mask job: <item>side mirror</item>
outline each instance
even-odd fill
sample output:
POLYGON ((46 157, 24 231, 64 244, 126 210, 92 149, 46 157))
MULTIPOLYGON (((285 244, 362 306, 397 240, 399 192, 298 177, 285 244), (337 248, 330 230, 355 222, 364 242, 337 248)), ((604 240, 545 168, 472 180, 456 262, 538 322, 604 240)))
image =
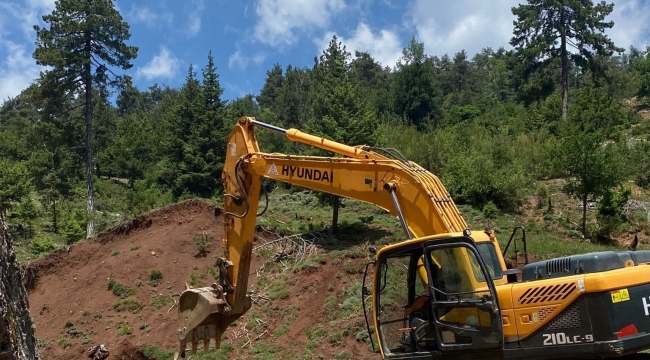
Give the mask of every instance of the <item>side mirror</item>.
POLYGON ((376 246, 370 246, 369 249, 368 249, 371 254, 375 254, 377 253, 377 249, 376 246))

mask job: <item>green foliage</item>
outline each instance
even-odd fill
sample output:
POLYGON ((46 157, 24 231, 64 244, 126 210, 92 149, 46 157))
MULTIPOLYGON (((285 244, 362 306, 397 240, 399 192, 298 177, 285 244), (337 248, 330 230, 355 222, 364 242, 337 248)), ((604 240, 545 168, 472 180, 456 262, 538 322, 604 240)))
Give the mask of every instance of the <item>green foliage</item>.
POLYGON ((394 84, 395 110, 398 115, 405 118, 409 124, 415 125, 419 130, 423 130, 429 125, 438 125, 441 117, 439 106, 436 102, 436 97, 440 92, 434 83, 432 58, 427 57, 424 53, 424 43, 418 41, 413 35, 407 47, 403 49, 402 56, 397 65, 399 71, 396 76, 394 84))
POLYGON ((174 355, 174 352, 168 352, 162 349, 149 345, 150 346, 146 346, 142 349, 142 353, 149 358, 154 358, 158 360, 169 360, 173 359, 174 355))
POLYGON ((646 142, 638 142, 631 148, 628 163, 633 165, 634 180, 635 184, 646 189, 650 189, 650 143, 646 142))
POLYGON ((44 237, 39 237, 32 239, 29 246, 30 252, 36 257, 40 256, 41 254, 45 254, 50 252, 56 249, 56 245, 52 239, 46 236, 44 237))
POLYGON ((205 232, 201 234, 194 236, 193 239, 197 246, 199 251, 199 256, 205 256, 209 253, 212 246, 212 242, 213 238, 212 235, 209 234, 205 232))
POLYGON ((600 238, 607 238, 612 234, 618 231, 627 220, 627 218, 623 212, 623 208, 628 201, 631 195, 631 189, 628 187, 624 187, 614 191, 613 189, 609 189, 604 193, 602 198, 598 204, 596 217, 598 226, 596 236, 600 238))
POLYGON ((108 290, 112 290, 113 294, 118 297, 122 299, 125 299, 133 295, 135 295, 135 290, 132 288, 126 285, 119 283, 112 279, 108 281, 108 290))
POLYGON ((132 332, 132 328, 128 325, 125 323, 120 322, 119 324, 118 322, 118 330, 117 332, 119 336, 123 336, 130 335, 132 332))
POLYGON ((0 158, 0 215, 5 215, 3 214, 17 203, 19 203, 28 194, 31 188, 31 181, 25 164, 21 162, 13 162, 5 158, 0 158))
POLYGON ((64 224, 62 231, 62 235, 66 241, 67 244, 72 244, 81 240, 83 240, 86 234, 86 230, 85 226, 87 217, 83 211, 79 209, 73 209, 68 216, 64 224))
POLYGON ((118 312, 127 311, 136 314, 145 307, 144 305, 138 301, 133 299, 124 299, 114 302, 113 309, 118 312))
POLYGON ((614 5, 603 2, 595 4, 590 0, 577 0, 560 2, 547 0, 527 0, 527 2, 512 8, 512 13, 517 17, 514 23, 513 36, 510 41, 522 62, 521 66, 526 77, 533 73, 559 64, 561 68, 562 102, 562 116, 565 120, 567 116, 570 63, 583 70, 590 70, 594 80, 603 75, 604 70, 599 58, 611 56, 615 51, 621 52, 625 49, 616 47, 604 32, 614 26, 613 21, 605 22, 604 18, 611 13, 614 5))
POLYGON ((66 349, 72 346, 72 345, 68 339, 64 337, 60 337, 58 341, 59 345, 64 349, 66 349))
POLYGON ((603 133, 592 128, 585 130, 581 129, 579 124, 568 122, 562 126, 563 139, 560 146, 557 150, 555 158, 558 168, 564 170, 569 177, 562 191, 582 201, 583 208, 583 221, 582 232, 586 237, 586 208, 589 197, 598 198, 608 192, 611 188, 620 184, 625 177, 621 153, 620 149, 614 144, 602 144, 605 137, 603 133))
POLYGON ((639 87, 637 91, 636 95, 641 98, 645 98, 646 102, 650 105, 650 46, 648 46, 645 53, 645 57, 637 60, 634 64, 634 69, 637 73, 639 80, 639 87))
POLYGON ((162 279, 163 275, 162 271, 158 269, 151 269, 150 272, 150 280, 153 281, 158 281, 162 279))
POLYGON ((291 295, 290 290, 288 290, 282 282, 278 281, 275 281, 270 284, 269 291, 269 298, 273 300, 277 299, 282 300, 282 299, 286 299, 291 295))
POLYGON ((482 212, 483 216, 487 219, 494 219, 498 216, 500 212, 498 208, 493 202, 490 201, 483 207, 482 212))
POLYGON ((173 299, 170 296, 166 295, 159 294, 151 298, 150 303, 150 305, 156 308, 157 309, 159 309, 169 304, 173 303, 173 299))

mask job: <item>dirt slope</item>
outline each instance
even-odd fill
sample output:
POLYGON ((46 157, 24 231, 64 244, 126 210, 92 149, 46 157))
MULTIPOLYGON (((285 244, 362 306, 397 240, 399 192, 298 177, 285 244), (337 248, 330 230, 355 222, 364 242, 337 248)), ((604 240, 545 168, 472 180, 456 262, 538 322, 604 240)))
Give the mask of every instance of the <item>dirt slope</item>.
MULTIPOLYGON (((37 336, 42 341, 51 342, 50 347, 42 350, 46 359, 86 358, 85 352, 92 345, 105 344, 113 357, 133 347, 140 348, 145 345, 154 345, 164 348, 175 348, 175 325, 177 317, 176 307, 168 312, 171 305, 171 294, 181 292, 195 270, 213 265, 216 257, 221 253, 219 243, 223 233, 221 217, 216 217, 214 204, 202 201, 191 200, 139 217, 128 226, 122 226, 83 243, 75 244, 69 251, 61 250, 28 266, 36 269, 37 279, 29 295, 30 309, 35 321, 37 336), (108 289, 109 278, 132 288, 137 293, 132 297, 146 307, 136 314, 128 311, 115 311, 114 304, 121 299, 108 289), (213 236, 213 250, 205 258, 196 258, 197 246, 191 238, 204 232, 213 236), (151 268, 162 270, 162 279, 156 287, 149 285, 151 268), (160 294, 164 295, 157 300, 165 300, 159 309, 150 305, 153 298, 160 294), (131 328, 130 334, 118 335, 121 321, 131 328), (65 350, 58 342, 64 337, 72 345, 65 350), (82 343, 85 336, 91 341, 82 343), (69 320, 74 327, 65 325, 69 320)), ((127 328, 123 328, 123 333, 128 333, 127 328)))
MULTIPOLYGON (((46 346, 42 350, 45 359, 87 359, 87 351, 91 346, 104 344, 110 353, 109 359, 148 359, 138 351, 149 344, 168 351, 175 351, 177 346, 176 328, 177 308, 170 309, 172 296, 182 292, 187 282, 195 281, 195 286, 211 284, 215 259, 223 254, 220 244, 223 234, 223 219, 212 202, 189 200, 142 216, 86 242, 75 244, 68 252, 65 248, 27 265, 30 310, 35 322, 37 339, 46 346), (205 257, 195 257, 199 249, 192 238, 205 232, 212 236, 212 251, 205 257), (133 289, 134 293, 123 300, 108 288, 109 280, 133 289), (157 285, 150 283, 150 269, 162 271, 162 278, 157 285), (139 304, 141 308, 135 311, 115 309, 121 300, 123 306, 139 304), (158 308, 153 301, 161 301, 158 308)), ((265 259, 256 252, 253 257, 249 284, 252 289, 257 289, 266 300, 260 300, 246 316, 229 330, 223 344, 232 344, 228 357, 253 358, 262 348, 274 352, 273 358, 295 358, 309 346, 314 354, 331 358, 344 351, 358 359, 377 356, 368 351, 368 343, 356 341, 354 333, 328 340, 325 333, 317 340, 318 325, 336 320, 336 326, 348 329, 364 327, 362 314, 353 314, 347 319, 328 319, 324 303, 328 295, 342 295, 360 275, 344 273, 325 255, 317 266, 295 271, 283 271, 277 262, 275 272, 262 268, 265 259), (267 298, 269 283, 282 279, 281 294, 267 298), (257 274, 260 269, 268 280, 260 285, 257 274), (248 337, 253 340, 246 346, 248 337), (250 324, 264 325, 256 328, 250 324)), ((264 232, 256 236, 256 245, 274 238, 272 234, 264 232)))

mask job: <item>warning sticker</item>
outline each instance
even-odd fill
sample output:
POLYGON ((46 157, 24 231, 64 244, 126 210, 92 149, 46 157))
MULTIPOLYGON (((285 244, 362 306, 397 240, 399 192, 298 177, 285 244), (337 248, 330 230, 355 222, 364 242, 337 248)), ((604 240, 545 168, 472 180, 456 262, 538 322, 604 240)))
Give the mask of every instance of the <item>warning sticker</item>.
POLYGON ((622 289, 614 291, 611 292, 612 302, 615 303, 626 301, 630 300, 628 289, 622 289))
POLYGON ((273 162, 268 171, 268 174, 273 175, 278 175, 278 173, 276 165, 273 162))

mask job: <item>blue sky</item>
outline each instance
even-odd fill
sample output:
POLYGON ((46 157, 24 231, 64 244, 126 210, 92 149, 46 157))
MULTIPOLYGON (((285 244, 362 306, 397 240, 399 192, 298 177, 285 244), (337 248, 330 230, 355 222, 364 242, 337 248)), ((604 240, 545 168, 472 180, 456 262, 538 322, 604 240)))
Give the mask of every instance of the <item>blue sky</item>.
MULTIPOLYGON (((267 71, 275 64, 312 67, 314 57, 319 56, 335 33, 353 54, 355 49, 369 52, 385 66, 394 66, 412 34, 425 43, 425 52, 436 55, 451 54, 464 48, 471 56, 486 46, 509 48, 513 17, 510 9, 521 0, 457 0, 453 2, 437 0, 144 0, 117 0, 115 4, 125 20, 131 25, 131 44, 139 47, 138 57, 128 71, 139 88, 144 89, 156 83, 177 87, 183 84, 190 63, 199 74, 206 63, 208 51, 213 53, 225 99, 231 100, 249 93, 257 94, 263 85, 267 71)), ((35 35, 33 25, 41 22, 41 16, 54 9, 54 0, 0 0, 0 102, 19 94, 41 71, 31 56, 34 49, 35 35)), ((607 33, 618 45, 626 48, 632 45, 643 48, 650 43, 650 0, 614 0, 615 10, 609 18, 617 24, 607 33)))

